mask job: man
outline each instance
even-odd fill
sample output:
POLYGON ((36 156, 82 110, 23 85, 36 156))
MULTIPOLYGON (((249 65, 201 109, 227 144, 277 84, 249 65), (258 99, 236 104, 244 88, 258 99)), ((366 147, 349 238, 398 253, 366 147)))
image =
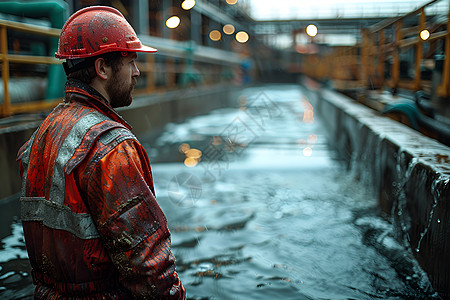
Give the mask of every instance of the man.
POLYGON ((135 63, 137 52, 156 52, 156 49, 142 45, 136 34, 120 12, 110 7, 92 6, 81 10, 72 15, 63 27, 60 37, 58 51, 55 56, 66 60, 64 68, 68 77, 64 102, 56 107, 18 153, 23 181, 21 194, 22 218, 25 239, 31 265, 36 299, 185 299, 185 290, 175 270, 175 259, 170 250, 170 235, 165 217, 155 198, 150 164, 145 150, 131 132, 130 127, 112 108, 129 105, 132 101, 131 94, 139 74, 135 63))

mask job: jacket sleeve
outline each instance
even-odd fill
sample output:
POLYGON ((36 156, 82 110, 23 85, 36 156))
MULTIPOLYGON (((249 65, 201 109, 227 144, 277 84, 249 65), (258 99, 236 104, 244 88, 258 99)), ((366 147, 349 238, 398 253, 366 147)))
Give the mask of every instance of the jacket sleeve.
POLYGON ((123 285, 138 299, 185 299, 185 290, 175 270, 175 259, 171 251, 170 233, 168 228, 166 219, 154 196, 150 165, 145 150, 136 140, 128 139, 111 146, 107 144, 102 151, 98 151, 93 157, 94 164, 90 173, 87 186, 87 193, 88 203, 102 240, 120 274, 123 285))
POLYGON ((28 140, 28 141, 24 143, 18 151, 16 158, 16 160, 19 164, 19 174, 21 178, 23 176, 24 168, 23 170, 22 160, 24 153, 30 140, 28 140))

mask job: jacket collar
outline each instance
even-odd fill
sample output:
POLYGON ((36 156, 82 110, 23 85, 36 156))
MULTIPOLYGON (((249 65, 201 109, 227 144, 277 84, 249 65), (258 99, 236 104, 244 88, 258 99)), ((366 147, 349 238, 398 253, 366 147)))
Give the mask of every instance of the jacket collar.
POLYGON ((99 111, 109 117, 113 120, 120 123, 124 125, 129 129, 131 129, 131 125, 130 125, 112 108, 107 100, 95 89, 89 85, 81 81, 74 79, 68 79, 65 85, 65 93, 66 93, 64 101, 67 102, 73 102, 71 101, 81 102, 85 105, 87 105, 99 111))

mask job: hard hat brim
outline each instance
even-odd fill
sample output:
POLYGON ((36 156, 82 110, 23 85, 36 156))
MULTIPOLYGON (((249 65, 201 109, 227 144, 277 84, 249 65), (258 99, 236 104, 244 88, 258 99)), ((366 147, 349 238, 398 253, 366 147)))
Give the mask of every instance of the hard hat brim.
POLYGON ((143 45, 139 48, 137 49, 133 49, 133 50, 129 52, 137 52, 154 53, 158 51, 158 50, 152 47, 144 45, 143 45))
POLYGON ((76 55, 60 55, 59 53, 55 53, 55 57, 61 59, 72 59, 83 58, 99 56, 99 55, 110 52, 131 52, 150 53, 154 53, 158 51, 158 50, 154 48, 149 46, 142 45, 138 48, 121 48, 117 47, 111 48, 107 48, 88 55, 84 54, 76 55))

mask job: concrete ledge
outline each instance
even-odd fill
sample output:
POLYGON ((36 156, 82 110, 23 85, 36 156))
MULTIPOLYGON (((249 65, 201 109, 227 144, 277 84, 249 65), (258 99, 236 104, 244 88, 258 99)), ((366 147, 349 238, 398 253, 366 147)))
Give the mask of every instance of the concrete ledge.
POLYGON ((392 217, 401 238, 408 241, 415 256, 421 267, 427 274, 434 289, 443 299, 450 299, 450 147, 433 140, 406 126, 387 118, 343 95, 327 89, 318 91, 318 101, 316 108, 319 114, 323 116, 323 122, 329 134, 329 142, 357 173, 360 179, 365 181, 368 187, 372 188, 382 210, 392 217))
MULTIPOLYGON (((230 99, 234 99, 231 94, 239 89, 238 86, 221 86, 195 88, 158 94, 144 95, 134 97, 133 104, 129 107, 118 109, 119 113, 133 126, 133 133, 141 139, 150 137, 163 128, 163 126, 169 122, 181 122, 188 117, 207 112, 213 109, 228 106, 230 99)), ((29 138, 37 127, 42 123, 43 119, 39 118, 37 120, 26 122, 20 125, 5 126, 0 129, 0 179, 2 183, 2 187, 0 190, 0 200, 10 197, 18 193, 20 190, 21 183, 18 169, 19 165, 16 161, 16 155, 19 149, 29 138)))

